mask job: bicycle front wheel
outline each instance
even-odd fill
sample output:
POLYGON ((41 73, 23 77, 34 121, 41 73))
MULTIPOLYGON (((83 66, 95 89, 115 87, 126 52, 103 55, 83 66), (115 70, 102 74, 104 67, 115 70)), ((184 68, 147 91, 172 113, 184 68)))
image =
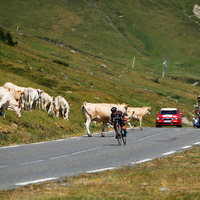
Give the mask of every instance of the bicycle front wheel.
POLYGON ((122 138, 121 133, 118 126, 116 126, 117 137, 119 145, 121 146, 122 144, 122 138))

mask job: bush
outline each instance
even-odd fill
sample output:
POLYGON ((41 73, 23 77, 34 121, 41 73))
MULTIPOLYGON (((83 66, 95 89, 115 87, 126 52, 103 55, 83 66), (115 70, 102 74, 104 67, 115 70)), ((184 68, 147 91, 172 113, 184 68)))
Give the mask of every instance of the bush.
POLYGON ((7 32, 5 35, 4 30, 1 26, 0 28, 0 40, 7 44, 11 46, 13 46, 17 44, 17 42, 14 42, 12 36, 10 32, 7 32))
POLYGON ((68 66, 70 65, 67 63, 67 62, 55 59, 54 61, 53 59, 53 62, 61 65, 68 66))
POLYGON ((5 41, 5 36, 3 28, 0 27, 0 39, 1 41, 5 41))
POLYGON ((9 45, 14 46, 15 44, 12 38, 12 36, 10 32, 7 32, 5 38, 6 43, 9 45))

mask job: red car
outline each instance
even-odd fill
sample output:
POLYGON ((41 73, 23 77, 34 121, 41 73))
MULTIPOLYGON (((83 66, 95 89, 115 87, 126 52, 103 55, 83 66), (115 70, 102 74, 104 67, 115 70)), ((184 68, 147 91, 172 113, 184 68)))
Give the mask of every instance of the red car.
POLYGON ((182 127, 182 112, 181 114, 177 108, 162 108, 159 113, 156 113, 157 117, 156 118, 156 127, 169 126, 173 126, 182 127))

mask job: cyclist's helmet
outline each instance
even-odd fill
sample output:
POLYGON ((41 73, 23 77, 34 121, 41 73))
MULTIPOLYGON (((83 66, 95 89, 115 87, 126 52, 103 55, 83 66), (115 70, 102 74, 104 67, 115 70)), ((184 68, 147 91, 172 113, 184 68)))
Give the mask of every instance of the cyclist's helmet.
POLYGON ((116 107, 112 107, 111 110, 112 113, 114 113, 118 110, 117 109, 116 107))

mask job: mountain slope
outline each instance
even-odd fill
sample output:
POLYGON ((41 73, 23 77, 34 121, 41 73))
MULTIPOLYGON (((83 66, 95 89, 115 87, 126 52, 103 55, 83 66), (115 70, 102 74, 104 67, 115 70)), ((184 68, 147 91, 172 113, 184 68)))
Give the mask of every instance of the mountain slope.
MULTIPOLYGON (((85 130, 80 108, 84 101, 93 102, 105 102, 128 103, 132 106, 152 106, 152 114, 144 118, 144 126, 154 126, 156 113, 160 107, 178 107, 190 121, 193 117, 193 106, 196 102, 196 98, 199 93, 200 80, 199 59, 200 32, 199 19, 193 15, 193 8, 195 4, 200 5, 200 0, 169 1, 165 0, 158 2, 154 0, 142 1, 125 0, 93 1, 62 1, 56 2, 48 1, 2 0, 0 10, 0 24, 6 31, 10 31, 14 39, 18 44, 13 47, 0 42, 0 84, 2 85, 8 80, 21 86, 41 88, 53 96, 62 95, 71 105, 68 122, 50 115, 43 111, 23 112, 22 119, 16 119, 11 111, 6 112, 6 119, 0 121, 0 134, 3 139, 2 145, 13 143, 23 143, 34 142, 65 137, 76 133, 83 134, 85 130), (165 78, 161 78, 165 58, 169 61, 166 69, 165 78), (136 57, 134 70, 131 68, 134 55, 136 57), (103 63, 107 67, 100 67, 103 63)), ((92 132, 100 130, 100 125, 91 125, 92 132)))

